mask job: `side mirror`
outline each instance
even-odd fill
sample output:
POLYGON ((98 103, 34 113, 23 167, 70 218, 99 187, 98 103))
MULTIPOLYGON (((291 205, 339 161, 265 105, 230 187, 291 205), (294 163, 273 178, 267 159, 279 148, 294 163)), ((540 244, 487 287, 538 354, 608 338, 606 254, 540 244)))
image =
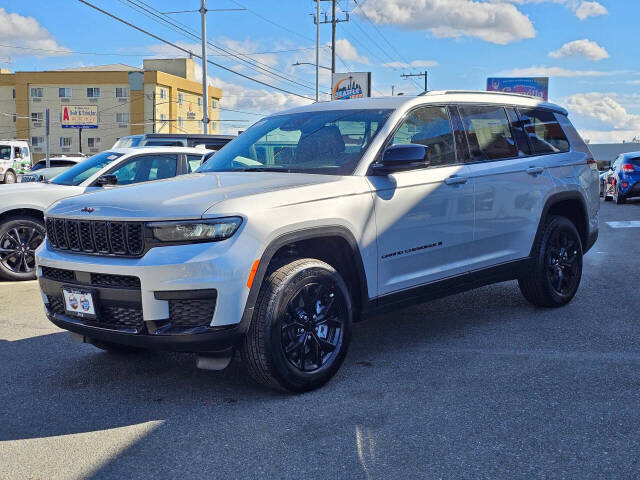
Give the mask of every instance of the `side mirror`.
POLYGON ((111 174, 107 174, 99 177, 96 181, 96 185, 102 187, 110 185, 115 185, 118 183, 118 179, 116 175, 111 174))
POLYGON ((428 167, 430 162, 427 157, 428 149, 426 146, 418 144, 400 144, 390 146, 384 151, 381 162, 373 164, 373 169, 376 174, 385 175, 398 171, 403 171, 428 167))

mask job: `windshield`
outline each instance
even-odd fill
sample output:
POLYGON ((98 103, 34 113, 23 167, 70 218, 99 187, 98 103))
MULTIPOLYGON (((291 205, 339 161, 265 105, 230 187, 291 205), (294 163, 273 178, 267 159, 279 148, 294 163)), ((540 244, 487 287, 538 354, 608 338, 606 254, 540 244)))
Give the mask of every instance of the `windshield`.
POLYGON ((123 155, 124 154, 107 151, 105 151, 87 159, 54 178, 51 182, 60 185, 77 186, 103 168, 123 155))
POLYGON ((236 139, 227 145, 197 170, 200 172, 219 171, 277 171, 342 175, 351 175, 371 141, 389 117, 391 110, 337 110, 306 112, 268 117, 255 124, 236 139))
POLYGON ((135 136, 128 136, 118 139, 112 148, 114 149, 119 148, 126 148, 137 147, 140 143, 143 137, 142 135, 137 135, 135 136))
POLYGON ((0 145, 0 160, 9 160, 11 157, 11 146, 4 145, 0 145))

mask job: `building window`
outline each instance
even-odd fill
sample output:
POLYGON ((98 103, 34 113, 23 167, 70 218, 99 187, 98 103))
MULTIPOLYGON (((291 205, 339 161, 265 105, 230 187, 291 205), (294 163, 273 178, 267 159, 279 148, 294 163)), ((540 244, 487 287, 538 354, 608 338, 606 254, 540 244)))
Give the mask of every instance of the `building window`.
POLYGON ((183 128, 184 126, 184 121, 183 117, 178 117, 178 126, 179 128, 183 128))
POLYGON ((128 113, 116 113, 116 123, 129 123, 130 121, 130 114, 128 113))
POLYGON ((219 107, 219 104, 217 100, 213 99, 212 100, 211 105, 212 109, 213 107, 214 109, 219 107))
POLYGON ((125 87, 116 87, 115 94, 116 98, 128 98, 129 96, 129 89, 125 87))
POLYGON ((41 87, 31 87, 30 92, 30 96, 33 98, 42 98, 43 96, 43 88, 41 87))
POLYGON ((204 129, 204 125, 202 120, 198 120, 198 127, 200 131, 203 131, 204 129))
POLYGON ((87 91, 87 97, 90 98, 99 98, 100 96, 100 88, 96 87, 88 87, 86 91, 87 91))
POLYGON ((64 87, 62 88, 58 88, 59 92, 58 94, 59 98, 71 98, 72 96, 72 90, 73 89, 64 87))
POLYGON ((16 114, 12 114, 12 117, 13 123, 16 123, 17 118, 16 114))
POLYGON ((71 147, 72 143, 72 137, 59 137, 59 146, 63 148, 66 147, 71 147))
POLYGON ((160 99, 166 100, 167 98, 167 89, 161 88, 160 91, 160 99))
POLYGON ((32 122, 37 123, 42 122, 43 120, 43 113, 41 112, 32 112, 31 114, 31 118, 32 122))
POLYGON ((210 132, 214 132, 216 129, 216 122, 212 121, 210 123, 210 132))
POLYGON ((91 148, 98 148, 101 142, 101 139, 98 137, 90 137, 87 139, 88 147, 91 148))
POLYGON ((15 89, 13 89, 12 92, 12 98, 15 99, 16 97, 15 89))
POLYGON ((184 101, 184 93, 180 92, 178 94, 178 104, 180 104, 181 105, 184 101))
POLYGON ((165 114, 160 114, 160 120, 164 122, 167 121, 167 115, 165 114))
POLYGON ((31 146, 35 148, 37 148, 41 147, 44 143, 44 137, 40 136, 34 136, 32 137, 31 138, 31 146))
POLYGON ((202 97, 198 97, 197 101, 198 107, 202 107, 203 103, 203 101, 202 97))

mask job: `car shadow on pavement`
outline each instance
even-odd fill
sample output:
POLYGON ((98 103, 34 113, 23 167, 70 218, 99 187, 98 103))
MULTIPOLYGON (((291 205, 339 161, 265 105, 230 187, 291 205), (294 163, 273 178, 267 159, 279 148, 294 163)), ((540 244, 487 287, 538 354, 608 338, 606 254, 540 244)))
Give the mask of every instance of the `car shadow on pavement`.
POLYGON ((222 373, 195 369, 195 355, 151 352, 129 355, 116 355, 103 352, 90 345, 74 343, 63 333, 48 334, 11 342, 0 341, 0 377, 4 379, 0 397, 3 407, 0 432, 0 441, 50 437, 87 432, 99 432, 156 421, 162 422, 100 468, 92 478, 175 477, 166 473, 180 464, 182 478, 198 477, 208 470, 220 477, 240 477, 238 468, 250 468, 245 475, 258 471, 265 477, 283 477, 283 465, 292 465, 298 471, 318 471, 336 477, 365 478, 374 454, 371 450, 377 432, 394 426, 388 411, 389 403, 410 410, 409 393, 418 384, 431 383, 436 391, 441 380, 437 372, 411 376, 406 382, 389 383, 389 370, 407 376, 415 371, 412 352, 432 346, 443 349, 463 339, 467 331, 506 322, 516 312, 522 313, 524 303, 512 281, 510 287, 487 287, 481 295, 464 294, 375 317, 355 326, 352 344, 345 364, 335 378, 321 389, 302 395, 286 395, 261 388, 249 379, 237 358, 222 373), (385 383, 380 383, 380 370, 387 371, 385 383), (340 462, 325 470, 332 458, 340 462))

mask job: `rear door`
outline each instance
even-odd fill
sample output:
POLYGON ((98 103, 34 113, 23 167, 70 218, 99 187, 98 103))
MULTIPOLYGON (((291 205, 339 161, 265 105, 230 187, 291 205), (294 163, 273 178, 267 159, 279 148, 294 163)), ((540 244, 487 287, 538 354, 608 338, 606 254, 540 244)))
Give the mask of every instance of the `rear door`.
POLYGON ((386 176, 368 176, 373 191, 378 237, 379 293, 382 295, 403 290, 455 275, 466 270, 470 255, 473 232, 473 187, 468 181, 468 168, 457 159, 455 142, 448 108, 444 106, 423 106, 410 112, 390 139, 388 145, 418 143, 426 146, 430 165, 426 168, 394 173, 386 176))
POLYGON ((472 256, 473 269, 485 268, 529 256, 547 193, 552 189, 553 183, 547 167, 549 163, 542 157, 531 155, 531 146, 525 135, 524 126, 515 109, 498 105, 461 105, 459 109, 469 143, 471 157, 468 165, 470 181, 475 185, 475 223, 472 256))

